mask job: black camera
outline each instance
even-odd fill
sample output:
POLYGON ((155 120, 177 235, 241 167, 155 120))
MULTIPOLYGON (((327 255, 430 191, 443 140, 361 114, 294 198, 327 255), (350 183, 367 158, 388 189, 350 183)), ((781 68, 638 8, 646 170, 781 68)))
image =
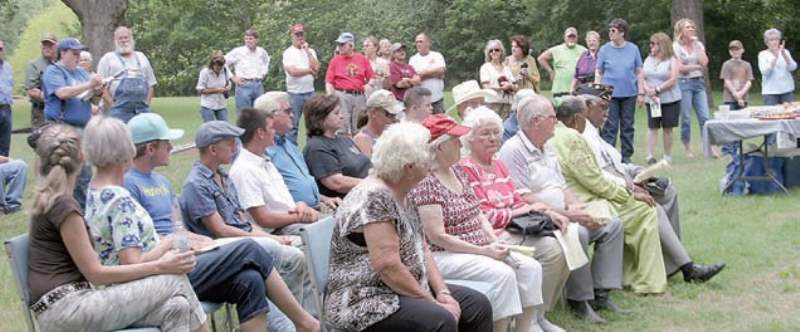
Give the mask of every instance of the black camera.
POLYGON ((522 69, 527 69, 528 67, 528 63, 522 63, 521 66, 522 69))

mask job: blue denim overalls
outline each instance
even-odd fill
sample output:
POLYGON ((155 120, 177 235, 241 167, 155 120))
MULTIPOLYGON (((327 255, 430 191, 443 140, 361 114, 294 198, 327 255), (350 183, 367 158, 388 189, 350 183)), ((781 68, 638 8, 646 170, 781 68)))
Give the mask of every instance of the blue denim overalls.
POLYGON ((126 123, 137 114, 142 113, 149 112, 149 106, 147 103, 147 99, 149 91, 149 87, 145 78, 138 55, 133 53, 137 63, 137 68, 128 68, 127 64, 118 52, 115 54, 124 67, 125 72, 113 95, 114 104, 110 111, 110 115, 121 120, 126 123))

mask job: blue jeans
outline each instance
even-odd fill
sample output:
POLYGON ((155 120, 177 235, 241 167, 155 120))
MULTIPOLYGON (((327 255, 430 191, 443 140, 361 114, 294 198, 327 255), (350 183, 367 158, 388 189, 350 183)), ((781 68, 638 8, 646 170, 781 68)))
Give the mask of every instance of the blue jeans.
POLYGON ((25 189, 27 178, 27 164, 22 160, 13 160, 0 165, 0 212, 5 213, 15 212, 21 209, 22 205, 22 196, 25 189))
POLYGON ((616 140, 619 132, 621 143, 621 149, 622 161, 626 163, 630 162, 630 159, 634 152, 634 129, 635 113, 636 95, 629 97, 613 97, 609 103, 609 108, 607 121, 605 122, 601 131, 601 137, 612 146, 616 146, 616 140))
MULTIPOLYGON (((722 146, 721 151, 723 154, 727 154, 734 155, 738 154, 738 142, 734 142, 732 143, 727 143, 722 146)), ((739 102, 724 102, 725 105, 729 106, 730 111, 738 111, 744 108, 737 103, 739 102)))
POLYGON ((763 103, 768 106, 781 104, 787 102, 792 102, 795 100, 793 91, 781 94, 770 94, 762 95, 763 99, 763 103))
POLYGON ((86 205, 85 206, 86 200, 89 183, 92 177, 92 170, 91 166, 85 164, 81 170, 76 180, 75 187, 73 192, 73 196, 78 203, 81 209, 85 209, 86 205))
POLYGON ((235 95, 236 113, 238 119, 238 116, 244 108, 252 107, 255 100, 264 93, 263 82, 262 80, 248 80, 242 85, 237 85, 235 89, 235 95))
POLYGON ((517 117, 516 118, 517 111, 512 111, 509 115, 507 119, 503 123, 503 130, 502 141, 503 143, 512 137, 517 133, 519 129, 517 117))
POLYGON ((227 108, 217 109, 212 109, 201 106, 201 117, 204 123, 215 120, 219 120, 227 122, 228 120, 228 112, 227 108))
POLYGON ((293 127, 289 132, 287 136, 293 143, 297 144, 297 138, 299 125, 304 105, 307 99, 313 95, 313 90, 312 92, 302 93, 288 93, 289 97, 289 101, 293 116, 293 127))
POLYGON ((10 151, 11 136, 12 128, 12 120, 11 109, 10 105, 0 105, 0 155, 4 156, 8 156, 10 151))
POLYGON ((707 97, 704 80, 701 76, 700 78, 679 78, 679 86, 681 91, 680 112, 680 132, 681 140, 684 145, 688 145, 691 141, 691 112, 693 107, 698 119, 700 131, 702 134, 702 128, 709 117, 709 113, 707 97))
POLYGON ((273 256, 264 251, 254 241, 243 240, 224 245, 207 253, 197 256, 197 266, 187 275, 198 297, 202 301, 222 302, 235 304, 237 309, 239 322, 244 322, 268 311, 269 307, 266 297, 266 288, 265 281, 272 271, 273 265, 273 256))

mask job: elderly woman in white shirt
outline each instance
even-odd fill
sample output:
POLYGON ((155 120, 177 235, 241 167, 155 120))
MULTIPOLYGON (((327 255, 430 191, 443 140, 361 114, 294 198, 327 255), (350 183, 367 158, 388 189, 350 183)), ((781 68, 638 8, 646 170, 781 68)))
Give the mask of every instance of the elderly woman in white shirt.
POLYGON ((777 105, 783 103, 794 101, 794 93, 795 87, 792 72, 797 69, 797 64, 791 56, 789 51, 785 49, 785 40, 782 39, 782 32, 773 28, 764 32, 764 39, 767 49, 761 51, 758 55, 758 61, 759 69, 762 74, 762 92, 763 100, 765 105, 777 105))

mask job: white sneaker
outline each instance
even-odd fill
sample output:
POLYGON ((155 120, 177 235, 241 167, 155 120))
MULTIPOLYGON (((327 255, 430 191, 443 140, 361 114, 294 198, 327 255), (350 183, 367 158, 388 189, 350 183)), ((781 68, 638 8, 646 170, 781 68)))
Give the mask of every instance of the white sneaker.
POLYGON ((538 321, 533 323, 530 329, 530 332, 544 332, 544 331, 540 325, 539 326, 538 321))
POLYGON ((538 319, 538 324, 542 329, 545 332, 566 332, 564 329, 548 321, 544 315, 542 314, 538 319))

